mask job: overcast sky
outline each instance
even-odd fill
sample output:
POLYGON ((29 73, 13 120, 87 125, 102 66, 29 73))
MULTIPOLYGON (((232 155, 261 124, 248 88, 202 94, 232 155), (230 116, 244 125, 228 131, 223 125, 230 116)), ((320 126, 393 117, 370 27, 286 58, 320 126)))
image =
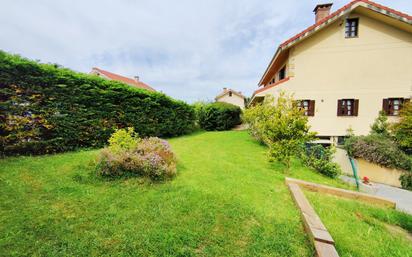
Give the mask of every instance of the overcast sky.
MULTIPOLYGON (((89 72, 92 67, 97 67, 127 76, 139 75, 142 80, 156 89, 176 98, 191 102, 199 100, 212 100, 224 86, 244 92, 249 97, 256 88, 257 84, 279 43, 299 32, 314 22, 313 8, 320 1, 312 0, 183 0, 111 0, 0 0, 0 49, 44 62, 57 63, 77 71, 89 72)), ((379 0, 378 2, 403 12, 412 13, 412 0, 379 0)), ((349 1, 334 1, 333 11, 341 7, 349 1)))

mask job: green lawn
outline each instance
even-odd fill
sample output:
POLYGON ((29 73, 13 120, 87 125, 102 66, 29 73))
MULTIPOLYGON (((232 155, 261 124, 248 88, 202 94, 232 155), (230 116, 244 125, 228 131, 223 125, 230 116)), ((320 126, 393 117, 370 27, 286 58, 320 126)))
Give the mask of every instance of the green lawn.
POLYGON ((333 196, 310 192, 305 192, 308 198, 335 241, 337 250, 342 257, 359 256, 392 256, 407 257, 412 256, 412 217, 408 215, 392 210, 381 208, 375 208, 368 204, 362 202, 349 200, 333 196))
MULTIPOLYGON (((39 157, 23 157, 0 160, 0 256, 16 255, 57 256, 200 256, 313 256, 314 251, 304 231, 299 214, 284 183, 284 174, 281 165, 268 163, 265 154, 265 148, 252 140, 245 132, 209 132, 171 139, 171 144, 179 159, 178 174, 174 180, 160 184, 150 184, 141 179, 135 178, 114 181, 102 180, 93 175, 94 161, 98 151, 86 151, 39 157)), ((392 233, 382 228, 378 232, 382 237, 362 237, 366 244, 363 249, 346 238, 357 239, 348 228, 356 203, 352 202, 342 205, 338 198, 310 197, 328 228, 338 223, 327 210, 332 209, 343 228, 330 228, 342 256, 387 256, 388 250, 397 249, 392 256, 404 256, 411 248, 400 235, 391 239, 392 233), (369 246, 384 248, 374 255, 369 246), (379 244, 382 239, 388 240, 394 244, 379 244)), ((364 218, 375 215, 374 219, 400 225, 408 229, 412 218, 390 210, 360 204, 361 209, 356 209, 364 218)), ((289 176, 341 187, 347 186, 317 174, 295 162, 289 176)), ((370 223, 369 219, 358 219, 356 224, 370 223)))

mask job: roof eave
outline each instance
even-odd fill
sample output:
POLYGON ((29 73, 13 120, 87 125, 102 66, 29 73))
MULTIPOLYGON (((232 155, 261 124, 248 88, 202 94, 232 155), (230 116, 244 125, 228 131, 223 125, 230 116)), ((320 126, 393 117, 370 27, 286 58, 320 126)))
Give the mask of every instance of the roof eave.
POLYGON ((263 81, 266 77, 268 73, 269 72, 271 67, 273 66, 274 62, 277 58, 277 57, 280 53, 282 49, 280 48, 282 47, 278 47, 277 50, 271 60, 271 61, 266 69, 259 82, 258 85, 259 86, 263 85, 263 81))
POLYGON ((217 100, 221 98, 230 92, 231 92, 236 95, 244 99, 246 98, 245 96, 233 90, 230 89, 228 90, 227 91, 222 93, 215 97, 215 100, 217 100))

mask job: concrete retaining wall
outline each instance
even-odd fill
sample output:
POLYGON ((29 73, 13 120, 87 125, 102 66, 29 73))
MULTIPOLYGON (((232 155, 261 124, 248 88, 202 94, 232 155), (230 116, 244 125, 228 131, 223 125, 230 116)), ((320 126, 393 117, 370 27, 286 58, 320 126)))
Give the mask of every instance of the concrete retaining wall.
MULTIPOLYGON (((356 163, 358 170, 358 175, 360 179, 366 176, 373 182, 380 183, 397 187, 401 187, 399 179, 400 175, 404 172, 396 169, 391 169, 379 166, 379 165, 372 163, 360 158, 356 158, 356 163)), ((350 162, 347 155, 346 150, 338 148, 334 156, 334 161, 339 164, 344 174, 348 175, 353 176, 353 173, 350 162)))
POLYGON ((399 178, 400 176, 403 172, 399 170, 386 168, 373 163, 371 163, 363 159, 356 159, 356 161, 359 173, 359 177, 362 178, 365 176, 369 178, 372 182, 375 182, 389 185, 397 187, 401 187, 401 182, 400 184, 399 178))

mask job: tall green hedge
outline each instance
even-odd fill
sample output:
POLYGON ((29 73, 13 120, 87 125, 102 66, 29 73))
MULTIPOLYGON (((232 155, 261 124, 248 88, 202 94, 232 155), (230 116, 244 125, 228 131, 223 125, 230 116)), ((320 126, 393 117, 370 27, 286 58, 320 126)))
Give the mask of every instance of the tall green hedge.
POLYGON ((100 147, 104 145, 115 128, 134 127, 140 136, 152 136, 169 137, 188 133, 193 129, 195 118, 194 108, 183 102, 175 100, 163 94, 135 88, 119 82, 106 80, 92 75, 77 73, 54 64, 43 64, 0 51, 0 134, 0 154, 4 155, 25 154, 41 154, 67 151, 83 147, 100 147))
POLYGON ((201 128, 209 131, 216 130, 228 130, 241 123, 241 119, 240 116, 242 111, 239 107, 232 104, 227 103, 223 102, 214 102, 216 103, 205 104, 196 109, 198 113, 197 116, 199 120, 199 124, 201 128))

